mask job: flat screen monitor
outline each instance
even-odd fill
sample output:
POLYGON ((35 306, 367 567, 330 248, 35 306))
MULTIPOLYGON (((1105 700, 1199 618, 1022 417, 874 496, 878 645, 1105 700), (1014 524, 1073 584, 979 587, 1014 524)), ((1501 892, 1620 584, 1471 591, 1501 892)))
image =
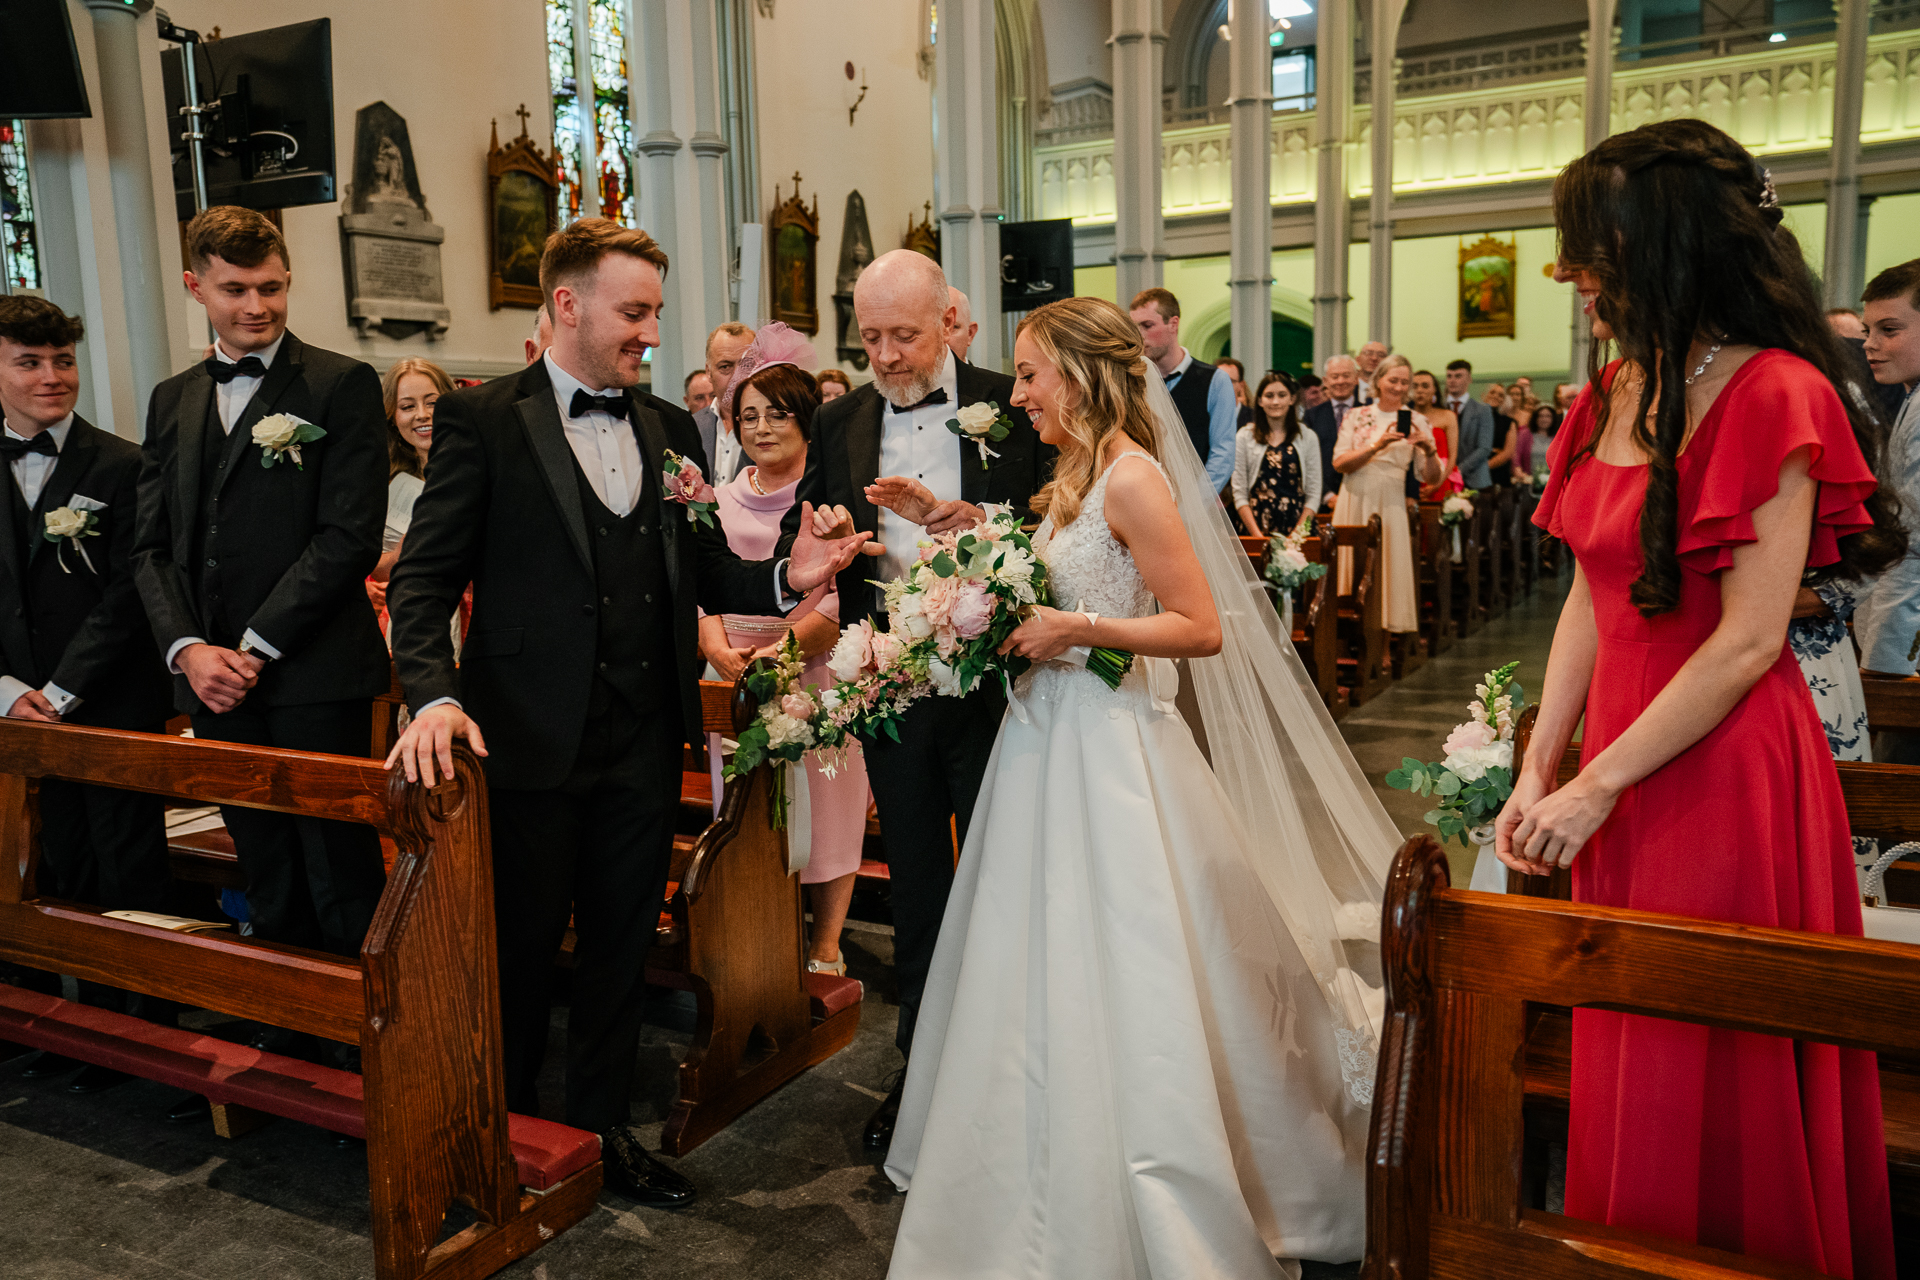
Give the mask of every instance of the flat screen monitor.
MULTIPOLYGON (((225 37, 216 42, 173 47, 162 53, 168 121, 180 121, 179 108, 185 104, 181 49, 194 52, 201 104, 219 103, 219 113, 205 116, 207 139, 204 147, 209 203, 269 210, 336 200, 330 19, 321 19, 225 37)), ((171 126, 177 216, 184 221, 195 213, 194 185, 183 125, 171 126)))
POLYGON ((0 118, 88 118, 92 114, 75 42, 66 0, 0 0, 0 118))

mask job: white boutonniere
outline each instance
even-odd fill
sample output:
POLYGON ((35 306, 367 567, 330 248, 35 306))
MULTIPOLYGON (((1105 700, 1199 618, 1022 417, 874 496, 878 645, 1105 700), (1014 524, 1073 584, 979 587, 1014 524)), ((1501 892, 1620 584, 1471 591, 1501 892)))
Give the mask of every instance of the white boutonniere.
POLYGON ((254 424, 251 432, 253 442, 261 447, 261 466, 271 468, 284 458, 291 460, 297 469, 304 470, 300 446, 319 440, 327 434, 323 428, 288 414, 275 414, 264 418, 254 424))
POLYGON ((713 513, 718 509, 715 492, 705 479, 698 464, 671 451, 664 453, 663 496, 666 501, 681 505, 686 510, 689 523, 698 522, 709 527, 713 526, 713 513))
POLYGON ((980 453, 982 469, 988 469, 988 458, 1000 456, 989 447, 989 442, 997 443, 1005 439, 1012 429, 1012 422, 996 402, 983 402, 961 407, 954 418, 949 420, 946 425, 951 432, 975 443, 980 453))
POLYGON ((67 505, 46 512, 43 534, 44 539, 59 545, 58 562, 63 572, 71 572, 64 560, 65 544, 72 543, 90 571, 97 573, 81 539, 98 535, 98 519, 95 513, 105 507, 104 503, 76 494, 67 505))

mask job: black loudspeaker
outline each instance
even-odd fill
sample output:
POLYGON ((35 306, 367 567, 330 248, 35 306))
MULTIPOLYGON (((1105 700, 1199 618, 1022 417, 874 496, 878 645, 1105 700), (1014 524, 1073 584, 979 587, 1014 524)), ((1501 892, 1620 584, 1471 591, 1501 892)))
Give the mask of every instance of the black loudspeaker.
POLYGON ((0 118, 87 118, 92 115, 65 0, 0 0, 0 118))
POLYGON ((1002 224, 1000 229, 1001 251, 1002 311, 1009 312, 1024 311, 1074 295, 1074 256, 1071 218, 1002 224))
POLYGON ((183 47, 194 53, 201 105, 218 103, 218 110, 202 117, 207 140, 204 145, 209 205, 232 205, 263 210, 330 202, 336 199, 330 20, 325 18, 162 50, 162 68, 171 142, 178 220, 194 216, 195 193, 180 108, 186 103, 181 58, 183 47))

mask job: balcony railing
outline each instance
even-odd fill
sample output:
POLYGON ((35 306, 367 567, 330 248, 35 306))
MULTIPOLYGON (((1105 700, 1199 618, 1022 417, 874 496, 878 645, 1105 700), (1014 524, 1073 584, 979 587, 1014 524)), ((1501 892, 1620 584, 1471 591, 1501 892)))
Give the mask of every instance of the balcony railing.
MULTIPOLYGON (((1584 148, 1584 79, 1576 76, 1397 99, 1394 115, 1394 191, 1406 194, 1549 178, 1584 148)), ((1657 119, 1696 115, 1717 124, 1758 155, 1818 149, 1830 141, 1834 45, 1830 42, 1770 45, 1749 53, 1708 60, 1617 65, 1612 85, 1611 128, 1620 132, 1657 119)), ((1106 137, 1035 148, 1035 182, 1041 218, 1071 217, 1085 225, 1112 221, 1115 210, 1112 138, 1106 137)), ((1868 144, 1920 137, 1920 28, 1882 32, 1869 37, 1861 140, 1868 144)), ((1231 204, 1229 128, 1223 123, 1167 130, 1162 138, 1163 214, 1172 217, 1224 212, 1231 204)), ((1311 112, 1275 113, 1270 132, 1272 156, 1270 198, 1275 205, 1311 202, 1315 197, 1316 120, 1311 112)), ((1371 110, 1355 107, 1348 170, 1351 196, 1370 193, 1371 110)))

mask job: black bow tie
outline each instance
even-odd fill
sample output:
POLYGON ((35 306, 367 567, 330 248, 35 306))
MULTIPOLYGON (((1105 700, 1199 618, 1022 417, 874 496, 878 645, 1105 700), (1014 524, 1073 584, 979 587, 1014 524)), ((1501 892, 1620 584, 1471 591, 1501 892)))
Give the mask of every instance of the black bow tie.
POLYGON ((924 399, 910 406, 889 405, 893 413, 909 413, 925 406, 946 404, 949 400, 944 388, 935 388, 924 399))
POLYGON ((629 409, 628 400, 624 394, 596 396, 583 389, 576 389, 569 406, 569 417, 577 419, 592 411, 599 411, 624 420, 628 417, 629 409))
POLYGON ((203 364, 207 372, 216 382, 224 385, 239 377, 262 378, 268 370, 265 365, 257 356, 248 355, 235 362, 226 362, 212 357, 203 364))
POLYGON ((10 436, 0 436, 0 458, 10 463, 30 453, 56 457, 59 452, 50 432, 42 432, 28 439, 17 439, 10 436))

